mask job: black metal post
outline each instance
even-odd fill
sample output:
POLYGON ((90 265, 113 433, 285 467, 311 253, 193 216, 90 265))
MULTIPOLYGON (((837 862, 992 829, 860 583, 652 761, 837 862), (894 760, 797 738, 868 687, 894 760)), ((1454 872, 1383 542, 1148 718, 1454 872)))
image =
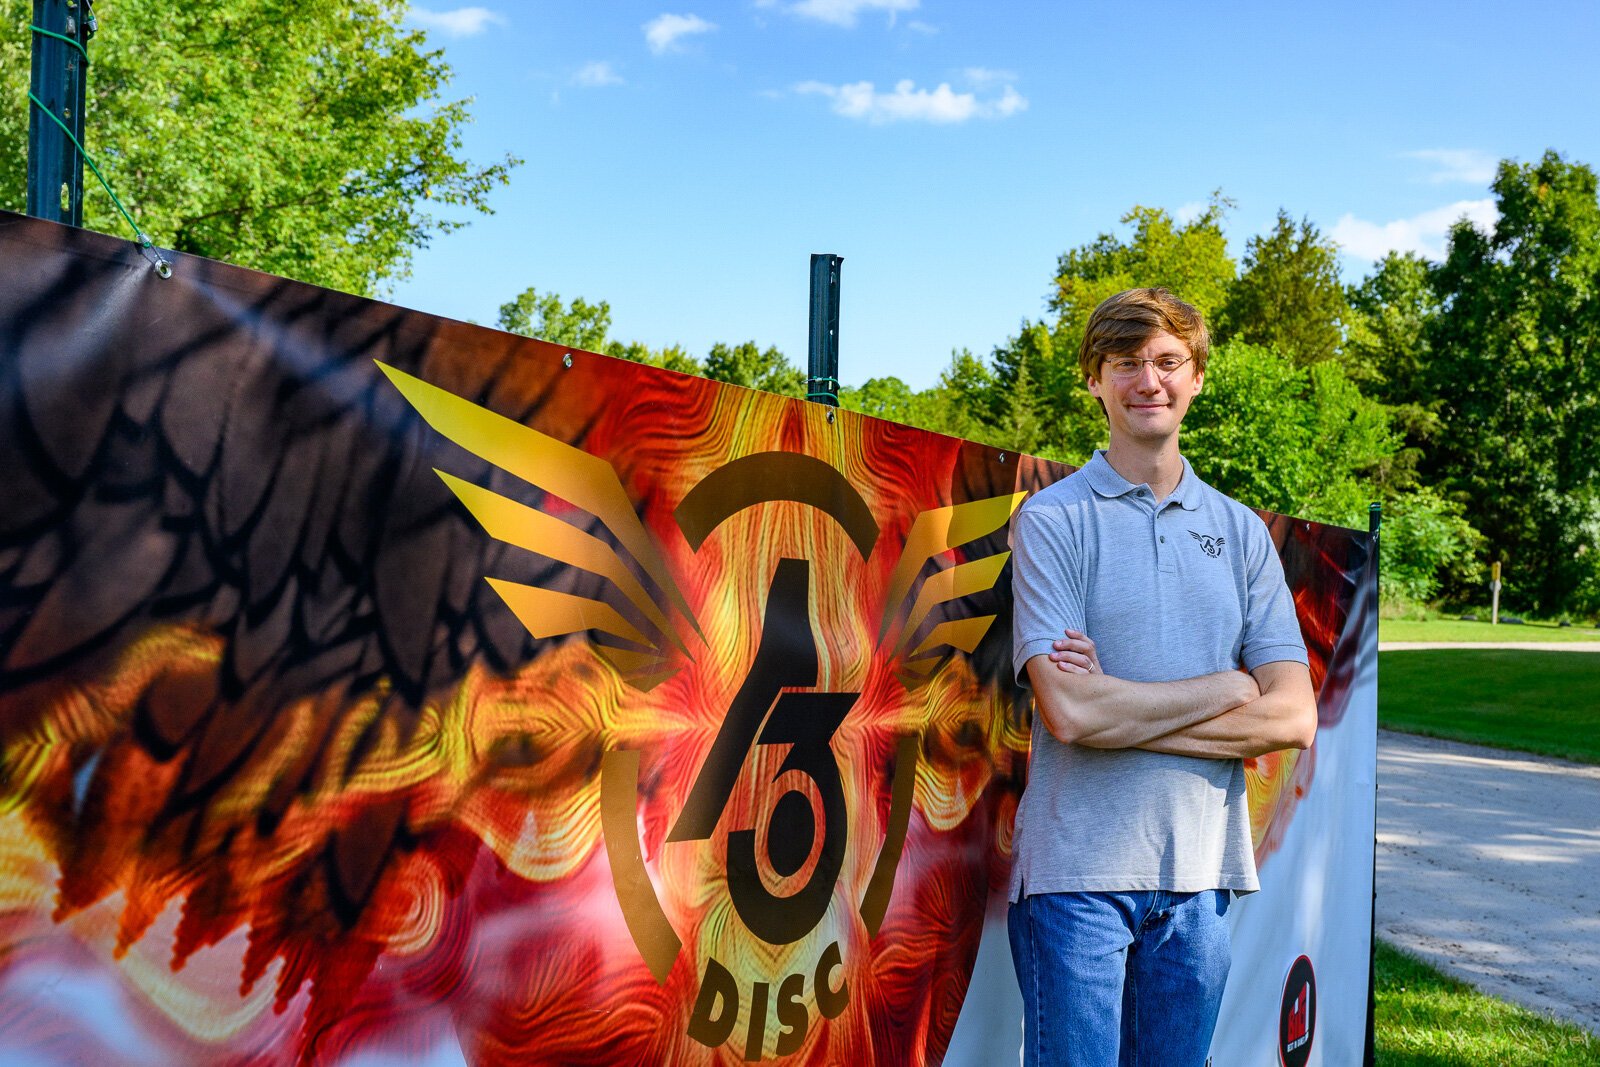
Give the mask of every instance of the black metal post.
POLYGON ((838 407, 838 343, 840 278, 842 257, 831 254, 812 254, 810 261, 810 318, 807 389, 807 398, 832 407, 838 407))
POLYGON ((40 113, 40 105, 62 121, 83 144, 87 78, 86 46, 95 26, 89 0, 33 0, 33 25, 50 33, 32 32, 31 93, 40 103, 30 103, 27 179, 27 214, 76 226, 82 226, 83 159, 67 134, 48 114, 40 113))
MULTIPOLYGON (((1364 1067, 1375 1067, 1375 982, 1376 907, 1377 785, 1375 773, 1374 780, 1373 874, 1373 896, 1371 906, 1369 942, 1369 989, 1364 1057, 1364 1067)), ((1373 576, 1369 592, 1372 625, 1377 626, 1380 603, 1378 579, 1381 573, 1380 564, 1381 502, 1372 502, 1369 507, 1369 529, 1372 572, 1373 576)))

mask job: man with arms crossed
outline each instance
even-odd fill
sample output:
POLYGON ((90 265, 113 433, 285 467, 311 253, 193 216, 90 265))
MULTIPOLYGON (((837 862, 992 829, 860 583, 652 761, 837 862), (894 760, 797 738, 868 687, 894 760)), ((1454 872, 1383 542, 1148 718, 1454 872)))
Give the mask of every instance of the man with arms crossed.
POLYGON ((1134 289, 1109 298, 1091 316, 1079 356, 1088 389, 1105 407, 1110 441, 1082 469, 1031 497, 1014 521, 1014 669, 1035 694, 1030 778, 1017 815, 1008 926, 1025 1012, 1025 1063, 1078 1067, 1201 1067, 1207 1055, 1231 959, 1225 913, 1232 894, 1258 890, 1242 758, 1312 744, 1317 718, 1305 648, 1277 553, 1259 516, 1202 482, 1178 450, 1180 423, 1203 382, 1210 343, 1200 312, 1163 289, 1134 289))

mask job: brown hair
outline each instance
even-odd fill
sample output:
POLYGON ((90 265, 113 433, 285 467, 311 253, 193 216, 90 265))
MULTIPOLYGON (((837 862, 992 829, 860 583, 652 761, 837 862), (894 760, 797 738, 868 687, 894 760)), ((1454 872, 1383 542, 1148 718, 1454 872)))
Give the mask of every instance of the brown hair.
POLYGON ((1197 308, 1179 299, 1164 287, 1129 289, 1111 296, 1099 304, 1090 316, 1079 351, 1079 364, 1085 377, 1099 379, 1101 362, 1109 356, 1135 353, 1158 331, 1168 332, 1184 343, 1192 356, 1196 373, 1204 373, 1209 353, 1209 335, 1202 316, 1197 308))

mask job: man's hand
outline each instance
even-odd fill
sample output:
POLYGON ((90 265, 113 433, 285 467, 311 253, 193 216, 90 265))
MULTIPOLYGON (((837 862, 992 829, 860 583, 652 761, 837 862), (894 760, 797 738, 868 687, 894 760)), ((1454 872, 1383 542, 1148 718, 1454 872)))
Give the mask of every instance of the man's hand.
POLYGON ((1066 637, 1056 640, 1053 644, 1054 651, 1048 657, 1060 669, 1069 673, 1103 673, 1098 660, 1095 644, 1084 632, 1069 628, 1064 631, 1066 637))

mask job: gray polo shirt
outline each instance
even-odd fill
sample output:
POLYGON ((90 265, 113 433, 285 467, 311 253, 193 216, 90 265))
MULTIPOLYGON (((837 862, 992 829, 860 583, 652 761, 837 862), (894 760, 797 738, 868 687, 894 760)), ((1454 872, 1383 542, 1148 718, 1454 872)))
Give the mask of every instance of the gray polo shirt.
MULTIPOLYGON (((1157 507, 1151 489, 1120 477, 1098 450, 1085 467, 1029 498, 1013 521, 1014 668, 1024 686, 1028 659, 1048 652, 1066 627, 1082 630, 1094 641, 1105 673, 1133 681, 1169 681, 1283 660, 1307 662, 1305 647, 1279 558, 1264 523, 1254 512, 1201 482, 1185 459, 1179 486, 1157 507)), ((1102 750, 1058 741, 1034 714, 1029 779, 1016 819, 1010 899, 1047 892, 1142 890, 1192 892, 1216 888, 1247 892, 1258 889, 1242 761, 1175 756, 1136 749, 1102 750)))

